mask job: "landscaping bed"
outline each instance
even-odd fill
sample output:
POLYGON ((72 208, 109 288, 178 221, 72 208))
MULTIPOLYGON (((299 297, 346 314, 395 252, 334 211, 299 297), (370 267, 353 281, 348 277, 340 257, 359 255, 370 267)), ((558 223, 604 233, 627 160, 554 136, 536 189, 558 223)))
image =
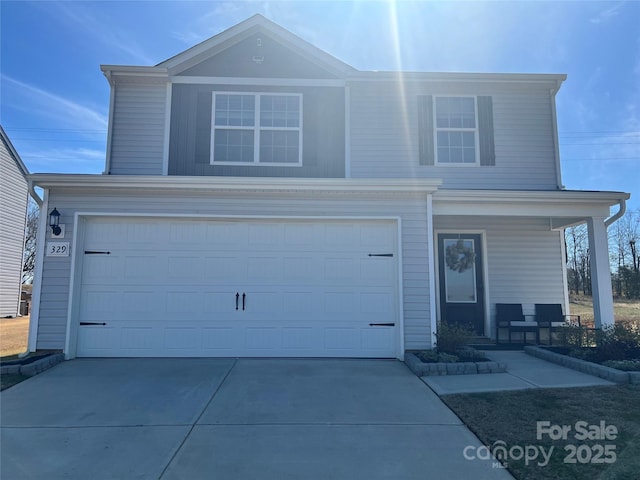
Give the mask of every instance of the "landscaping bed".
POLYGON ((640 384, 640 326, 629 322, 620 322, 600 330, 590 329, 571 328, 564 334, 561 345, 544 347, 525 347, 525 352, 542 359, 568 367, 618 383, 631 383, 640 384))
POLYGON ((489 360, 483 352, 467 346, 473 336, 473 332, 463 327, 442 324, 436 334, 437 344, 435 349, 406 352, 405 357, 405 362, 412 372, 419 376, 460 375, 472 374, 501 373, 506 372, 506 364, 489 360))

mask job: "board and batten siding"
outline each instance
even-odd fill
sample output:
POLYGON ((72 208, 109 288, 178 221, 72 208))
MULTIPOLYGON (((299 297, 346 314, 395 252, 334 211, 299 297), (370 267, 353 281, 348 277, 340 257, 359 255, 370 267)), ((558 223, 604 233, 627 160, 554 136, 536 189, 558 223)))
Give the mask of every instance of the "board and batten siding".
POLYGON ((163 175, 163 158, 165 131, 165 115, 167 90, 166 85, 134 85, 124 84, 114 86, 113 111, 111 136, 109 174, 120 175, 163 175))
POLYGON ((344 89, 333 87, 261 87, 225 85, 187 85, 175 84, 172 88, 171 125, 168 175, 194 176, 302 177, 307 178, 343 178, 345 174, 345 164, 344 89), (213 95, 216 92, 300 94, 302 99, 302 166, 278 166, 265 164, 237 165, 211 164, 212 107, 213 95))
MULTIPOLYGON (((400 217, 402 228, 401 248, 403 261, 402 267, 404 291, 400 294, 403 305, 404 319, 405 349, 423 349, 429 345, 431 332, 427 235, 427 220, 426 200, 423 196, 345 195, 333 194, 328 198, 316 194, 275 196, 266 194, 200 194, 169 193, 150 195, 137 195, 123 192, 116 197, 111 193, 101 191, 74 193, 51 190, 49 200, 50 205, 55 204, 62 215, 60 221, 66 225, 66 241, 73 238, 73 219, 76 212, 101 212, 129 214, 133 213, 173 215, 264 216, 361 217, 400 217)), ((37 349, 64 349, 68 306, 71 260, 74 252, 68 257, 44 257, 42 277, 42 294, 37 342, 37 349)))
POLYGON ((487 270, 491 325, 493 334, 496 303, 522 303, 525 315, 534 314, 534 303, 555 303, 564 304, 563 258, 561 232, 549 230, 549 218, 477 217, 466 216, 452 217, 434 216, 434 230, 452 232, 460 231, 486 231, 485 239, 487 256, 484 266, 487 270))
POLYGON ((438 84, 430 85, 407 84, 406 89, 401 92, 391 84, 352 84, 350 93, 351 173, 352 178, 438 178, 443 180, 442 189, 491 189, 556 190, 558 181, 555 163, 554 124, 549 90, 541 89, 492 86, 483 84, 455 85, 438 84), (419 152, 418 102, 422 95, 447 95, 492 96, 495 166, 440 166, 420 165, 419 152))
POLYGON ((28 199, 28 184, 21 169, 14 159, 9 146, 0 134, 0 206, 3 217, 0 229, 0 318, 17 316, 19 312, 26 218, 28 199))

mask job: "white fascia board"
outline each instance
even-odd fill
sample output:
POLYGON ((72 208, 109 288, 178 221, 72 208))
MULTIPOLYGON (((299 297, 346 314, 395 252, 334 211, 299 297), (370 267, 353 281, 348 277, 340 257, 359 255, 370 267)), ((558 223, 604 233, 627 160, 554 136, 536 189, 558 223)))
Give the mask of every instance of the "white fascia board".
POLYGON ((297 78, 237 77, 216 77, 194 76, 169 76, 171 83, 180 84, 228 85, 259 86, 277 86, 290 87, 294 86, 315 87, 345 87, 345 81, 340 79, 305 79, 297 78))
POLYGON ((160 67, 138 66, 104 65, 101 65, 100 68, 112 87, 119 81, 124 80, 149 83, 167 82, 169 78, 169 74, 166 68, 160 67))
POLYGON ((435 192, 441 183, 440 179, 341 179, 277 178, 247 177, 214 177, 150 176, 63 174, 34 174, 29 177, 35 184, 44 188, 137 189, 201 191, 307 192, 337 192, 350 193, 373 192, 380 193, 387 192, 428 193, 435 192))
POLYGON ((584 191, 492 191, 470 190, 439 190, 434 195, 434 215, 472 215, 495 216, 564 217, 586 217, 599 216, 608 217, 611 207, 629 198, 629 193, 605 191, 600 192, 584 191))
POLYGON ((359 71, 348 75, 347 82, 401 82, 405 83, 410 82, 443 82, 502 83, 537 84, 551 88, 557 91, 562 83, 567 78, 567 74, 521 74, 499 73, 468 73, 446 72, 405 72, 399 71, 389 72, 359 71))

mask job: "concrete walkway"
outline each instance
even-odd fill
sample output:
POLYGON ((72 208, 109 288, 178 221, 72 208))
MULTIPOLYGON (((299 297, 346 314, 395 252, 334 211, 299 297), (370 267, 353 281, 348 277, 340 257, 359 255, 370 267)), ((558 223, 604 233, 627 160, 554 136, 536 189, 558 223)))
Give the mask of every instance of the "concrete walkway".
POLYGON ((614 385, 614 383, 591 375, 586 374, 539 359, 520 351, 487 351, 486 354, 492 361, 507 363, 507 372, 494 374, 435 376, 422 377, 423 381, 439 395, 510 390, 519 390, 535 388, 554 388, 614 385))
POLYGON ((488 460, 465 460, 464 449, 481 447, 480 442, 440 399, 401 362, 391 360, 293 359, 84 359, 66 362, 1 393, 0 478, 131 479, 338 479, 508 479, 511 475, 488 460))

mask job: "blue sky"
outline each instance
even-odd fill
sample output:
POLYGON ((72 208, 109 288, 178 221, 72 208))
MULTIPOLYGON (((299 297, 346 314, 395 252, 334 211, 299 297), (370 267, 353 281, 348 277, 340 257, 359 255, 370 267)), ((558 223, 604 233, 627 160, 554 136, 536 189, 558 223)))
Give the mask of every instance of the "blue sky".
POLYGON ((615 190, 633 193, 628 207, 640 208, 640 1, 616 2, 505 2, 365 1, 216 2, 212 1, 114 1, 34 2, 1 0, 0 122, 31 172, 102 173, 104 164, 109 98, 109 87, 99 68, 99 64, 154 65, 258 12, 343 61, 363 70, 565 73, 569 76, 557 98, 563 181, 568 189, 615 190))

